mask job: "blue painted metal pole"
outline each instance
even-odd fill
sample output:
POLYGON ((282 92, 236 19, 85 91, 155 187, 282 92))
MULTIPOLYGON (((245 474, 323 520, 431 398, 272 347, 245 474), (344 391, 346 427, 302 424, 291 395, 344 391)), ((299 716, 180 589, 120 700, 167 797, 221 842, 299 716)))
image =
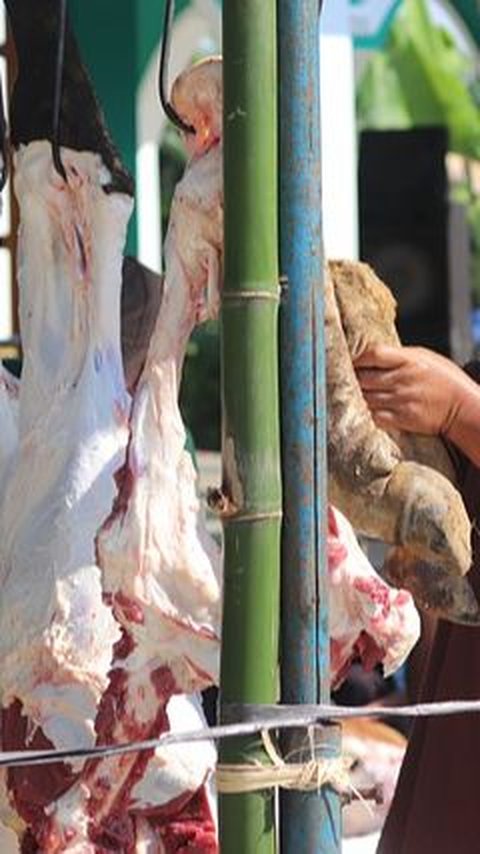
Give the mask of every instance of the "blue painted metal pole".
MULTIPOLYGON (((327 483, 326 470, 325 359, 323 315, 323 276, 320 137, 319 0, 279 0, 280 142, 280 198, 281 272, 288 278, 288 288, 281 312, 282 455, 283 461, 284 515, 282 542, 282 646, 281 658, 282 702, 287 703, 328 702, 330 697, 330 677, 326 543, 327 483)), ((281 795, 281 854, 333 854, 341 850, 340 805, 338 796, 327 787, 318 793, 287 792, 281 795)), ((339 749, 339 731, 333 726, 318 730, 315 735, 316 756, 335 756, 339 749)), ((302 744, 302 733, 294 733, 285 743, 286 752, 308 752, 311 748, 302 744)))

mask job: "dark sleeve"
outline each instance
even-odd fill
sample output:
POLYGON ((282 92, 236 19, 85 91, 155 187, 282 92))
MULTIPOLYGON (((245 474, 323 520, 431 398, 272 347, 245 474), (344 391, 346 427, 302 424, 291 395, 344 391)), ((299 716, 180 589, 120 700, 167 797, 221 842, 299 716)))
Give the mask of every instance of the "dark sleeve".
MULTIPOLYGON (((477 474, 480 479, 480 471, 462 451, 455 445, 447 439, 443 439, 446 448, 455 470, 459 490, 463 493, 467 479, 470 480, 473 474, 477 474)), ((480 384, 480 361, 477 360, 467 363, 464 367, 465 372, 478 384, 480 384)))

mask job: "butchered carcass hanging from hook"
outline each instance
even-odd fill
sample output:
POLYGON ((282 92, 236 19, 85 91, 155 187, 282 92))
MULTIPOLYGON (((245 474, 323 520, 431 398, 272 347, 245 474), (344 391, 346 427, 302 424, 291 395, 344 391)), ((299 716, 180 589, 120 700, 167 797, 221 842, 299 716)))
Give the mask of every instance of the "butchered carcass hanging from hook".
MULTIPOLYGON (((57 157, 62 165, 60 146, 80 151, 90 151, 100 155, 110 174, 109 182, 103 187, 105 191, 117 191, 133 195, 133 180, 124 166, 112 141, 86 69, 81 58, 66 14, 63 23, 60 14, 62 8, 58 0, 6 0, 7 7, 17 58, 18 71, 10 106, 12 143, 16 148, 36 140, 56 141, 57 157), (59 44, 64 27, 64 45, 59 44)), ((145 268, 133 257, 125 258, 122 274, 122 350, 124 367, 128 388, 132 390, 141 370, 160 305, 162 286, 162 279, 145 268)), ((0 136, 3 127, 0 114, 0 136)))
MULTIPOLYGON (((3 748, 82 746, 100 740, 124 741, 202 722, 199 704, 184 695, 212 682, 218 661, 219 553, 204 529, 195 489, 195 470, 187 452, 177 399, 184 351, 192 326, 218 306, 222 235, 220 146, 206 159, 192 158, 174 202, 165 299, 133 406, 123 376, 120 349, 120 288, 126 223, 131 209, 126 173, 114 154, 68 28, 66 37, 60 120, 61 161, 68 181, 54 168, 51 151, 53 86, 56 49, 54 3, 20 2, 10 3, 21 68, 12 105, 16 157, 15 182, 20 211, 19 271, 24 358, 15 462, 0 500, 0 678, 3 748), (51 75, 44 90, 31 70, 51 75), (207 179, 205 193, 198 189, 202 176, 207 179)), ((40 771, 13 769, 7 775, 8 798, 16 814, 12 821, 25 847, 51 854, 62 851, 131 850, 153 842, 172 853, 187 845, 210 854, 217 851, 216 833, 205 783, 216 760, 213 745, 203 747, 94 766, 58 764, 40 771)), ((130 384, 136 386, 139 364, 130 384)), ((145 294, 156 284, 149 278, 145 294)), ((137 327, 143 335, 143 316, 137 327)))

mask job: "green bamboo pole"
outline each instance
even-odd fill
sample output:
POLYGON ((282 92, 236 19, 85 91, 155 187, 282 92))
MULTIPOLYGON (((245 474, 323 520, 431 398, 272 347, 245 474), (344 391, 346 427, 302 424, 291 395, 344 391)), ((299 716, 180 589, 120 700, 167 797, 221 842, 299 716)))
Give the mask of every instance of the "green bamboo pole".
MULTIPOLYGON (((221 713, 224 721, 228 718, 228 703, 271 703, 277 700, 281 502, 277 346, 278 280, 277 190, 276 25, 275 0, 229 0, 223 6, 224 92, 225 265, 222 325, 223 490, 230 506, 224 520, 225 552, 225 579, 221 679, 221 713)), ((273 791, 220 797, 221 851, 227 854, 271 854, 275 849, 273 791)), ((220 758, 223 763, 247 763, 266 759, 258 740, 234 740, 222 745, 220 758)))

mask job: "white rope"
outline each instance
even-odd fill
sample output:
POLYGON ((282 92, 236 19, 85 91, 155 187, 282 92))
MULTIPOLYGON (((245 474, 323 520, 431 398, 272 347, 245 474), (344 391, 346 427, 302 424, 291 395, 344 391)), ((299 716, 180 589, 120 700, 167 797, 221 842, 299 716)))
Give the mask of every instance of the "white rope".
POLYGON ((303 762, 295 762, 285 761, 280 755, 267 731, 262 731, 262 739, 266 754, 271 764, 265 764, 258 761, 234 764, 217 764, 215 775, 217 791, 222 794, 239 794, 260 791, 271 788, 309 792, 318 791, 325 786, 329 786, 342 795, 353 793, 357 796, 357 790, 351 785, 349 773, 354 761, 351 757, 342 756, 330 758, 316 758, 313 740, 311 746, 311 758, 303 762))

